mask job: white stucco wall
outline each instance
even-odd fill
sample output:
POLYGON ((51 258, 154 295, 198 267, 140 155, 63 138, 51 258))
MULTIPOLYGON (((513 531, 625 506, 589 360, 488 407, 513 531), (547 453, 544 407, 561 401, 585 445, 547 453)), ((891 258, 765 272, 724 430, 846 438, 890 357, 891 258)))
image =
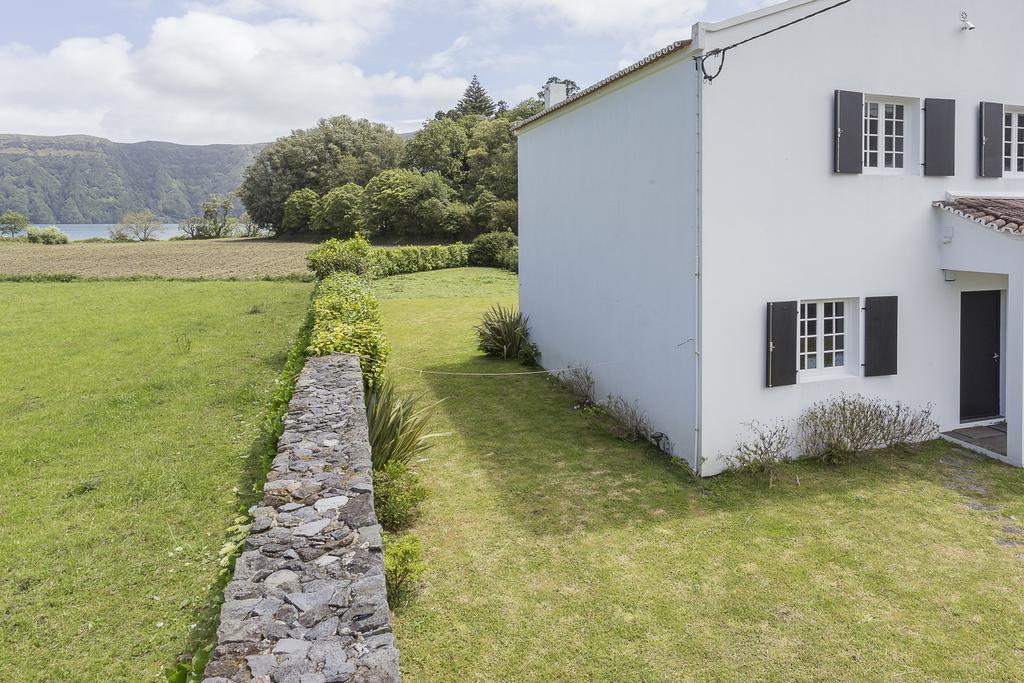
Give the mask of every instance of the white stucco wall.
MULTIPOLYGON (((962 193, 1024 192, 1024 180, 978 178, 978 105, 982 100, 1024 106, 1024 84, 1019 65, 1019 32, 1024 23, 1024 4, 1018 0, 862 0, 730 52, 722 75, 703 91, 703 278, 702 451, 705 475, 716 473, 751 419, 794 418, 814 400, 845 391, 935 406, 935 416, 945 429, 959 424, 959 292, 974 289, 1006 289, 1006 276, 959 273, 955 282, 945 282, 939 263, 941 213, 929 205, 952 191, 962 193), (893 377, 836 379, 770 389, 764 387, 766 301, 867 296, 899 296, 899 374, 893 377), (957 177, 833 175, 833 92, 835 88, 889 96, 957 99, 957 177), (958 13, 966 8, 978 30, 962 32, 958 13)), ((723 46, 830 4, 810 3, 734 28, 704 34, 706 49, 723 46)))
POLYGON ((669 437, 674 453, 694 464, 697 384, 696 347, 696 107, 697 81, 692 63, 674 56, 529 126, 519 135, 520 300, 548 369, 587 363, 596 378, 599 398, 611 393, 639 403, 657 429, 669 437))

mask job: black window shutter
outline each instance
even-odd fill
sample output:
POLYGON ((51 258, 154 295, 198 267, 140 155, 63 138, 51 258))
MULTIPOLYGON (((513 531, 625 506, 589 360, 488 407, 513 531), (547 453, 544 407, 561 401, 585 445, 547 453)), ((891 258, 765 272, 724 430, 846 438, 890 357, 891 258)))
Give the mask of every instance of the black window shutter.
POLYGON ((1003 174, 1003 158, 1004 108, 1002 104, 996 103, 982 102, 980 109, 980 176, 990 178, 1001 178, 1003 174))
POLYGON ((869 377, 893 375, 897 374, 898 327, 898 299, 895 295, 881 297, 866 297, 865 302, 865 324, 864 375, 869 377))
POLYGON ((955 138, 956 104, 955 100, 937 99, 925 99, 924 172, 925 176, 955 176, 955 138))
POLYGON ((835 94, 835 173, 850 174, 863 174, 863 138, 864 100, 863 93, 837 90, 835 94))
POLYGON ((795 300, 788 302, 773 302, 767 304, 767 317, 766 386, 770 388, 797 384, 797 322, 798 304, 795 300))

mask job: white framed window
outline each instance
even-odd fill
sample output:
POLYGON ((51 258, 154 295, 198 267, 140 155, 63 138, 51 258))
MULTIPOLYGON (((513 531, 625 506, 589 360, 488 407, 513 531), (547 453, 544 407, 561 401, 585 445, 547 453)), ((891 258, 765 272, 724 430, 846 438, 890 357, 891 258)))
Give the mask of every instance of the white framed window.
POLYGON ((1004 172, 1011 174, 1024 174, 1024 109, 1005 109, 1004 114, 1004 150, 1003 154, 1004 160, 1004 172))
POLYGON ((863 165, 865 173, 894 174, 907 174, 916 172, 916 115, 919 108, 914 106, 913 100, 866 96, 864 102, 864 112, 863 165))
POLYGON ((851 331, 847 316, 852 316, 855 307, 850 301, 842 299, 802 300, 799 305, 798 327, 798 369, 801 376, 810 377, 831 374, 853 374, 849 367, 854 364, 850 352, 851 331))

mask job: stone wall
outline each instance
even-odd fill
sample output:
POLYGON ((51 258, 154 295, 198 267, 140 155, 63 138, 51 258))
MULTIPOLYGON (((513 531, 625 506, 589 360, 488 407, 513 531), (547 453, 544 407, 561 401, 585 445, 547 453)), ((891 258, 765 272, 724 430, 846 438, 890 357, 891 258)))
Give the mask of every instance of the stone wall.
POLYGON ((252 529, 225 595, 216 647, 205 672, 205 682, 326 683, 345 681, 399 681, 398 656, 390 625, 384 578, 381 533, 373 507, 371 461, 359 360, 349 354, 310 358, 300 376, 261 503, 255 509, 252 529))

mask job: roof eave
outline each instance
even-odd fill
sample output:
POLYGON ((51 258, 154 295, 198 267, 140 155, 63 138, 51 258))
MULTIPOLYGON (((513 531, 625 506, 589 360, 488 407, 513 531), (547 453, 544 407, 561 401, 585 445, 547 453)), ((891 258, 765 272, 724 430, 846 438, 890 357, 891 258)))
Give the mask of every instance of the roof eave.
MULTIPOLYGON (((693 46, 693 39, 677 41, 664 48, 586 88, 562 101, 528 118, 518 122, 513 126, 513 130, 517 135, 529 126, 550 114, 564 109, 609 86, 673 55, 680 53, 684 53, 693 46)), ((691 51, 697 53, 696 48, 691 51)))

